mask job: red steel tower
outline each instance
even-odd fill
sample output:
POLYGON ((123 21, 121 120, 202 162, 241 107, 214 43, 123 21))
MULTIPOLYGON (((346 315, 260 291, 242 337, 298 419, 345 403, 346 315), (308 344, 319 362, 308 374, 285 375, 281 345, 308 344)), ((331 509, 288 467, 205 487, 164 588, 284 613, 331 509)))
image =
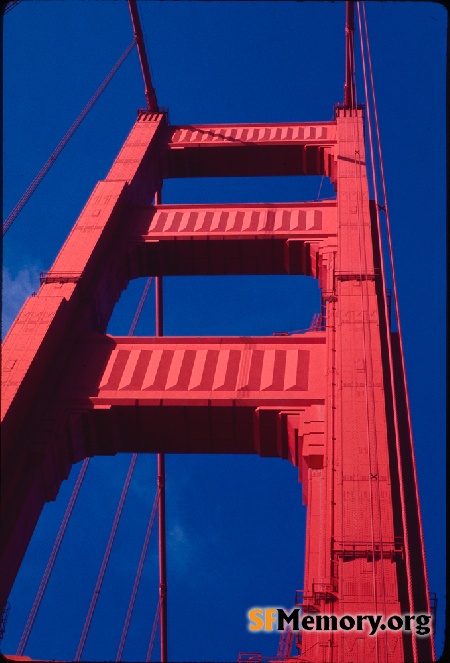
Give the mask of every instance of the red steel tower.
MULTIPOLYGON (((298 467, 308 510, 304 590, 297 592, 297 604, 307 614, 384 616, 430 614, 424 549, 401 347, 397 334, 390 330, 379 230, 374 203, 369 200, 366 169, 363 108, 355 106, 347 87, 345 104, 337 105, 333 122, 171 126, 163 112, 142 111, 106 178, 97 185, 50 270, 43 275, 40 291, 26 302, 3 344, 2 419, 3 423, 2 474, 1 605, 6 600, 44 503, 54 499, 72 464, 88 456, 130 452, 163 453, 247 453, 286 458, 298 467), (222 275, 226 274, 303 274, 318 279, 322 292, 323 318, 318 330, 287 336, 248 338, 113 337, 104 333, 116 301, 131 279, 152 275, 222 275), (336 200, 291 204, 167 205, 154 203, 166 177, 326 175, 338 191, 336 200)), ((303 632, 300 661, 351 663, 432 661, 433 637, 386 629, 374 636, 355 631, 303 632)))

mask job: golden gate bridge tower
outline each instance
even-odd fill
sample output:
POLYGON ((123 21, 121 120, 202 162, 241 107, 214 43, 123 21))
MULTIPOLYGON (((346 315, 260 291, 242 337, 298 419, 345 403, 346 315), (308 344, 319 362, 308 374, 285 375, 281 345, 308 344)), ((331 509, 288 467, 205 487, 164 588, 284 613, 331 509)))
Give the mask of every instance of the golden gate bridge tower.
MULTIPOLYGON (((288 629, 283 633, 277 660, 297 660, 306 663, 423 663, 434 660, 433 636, 400 629, 398 616, 431 614, 401 334, 391 331, 380 225, 381 205, 369 198, 365 113, 354 94, 354 3, 347 3, 345 100, 335 106, 334 120, 324 122, 173 126, 159 107, 151 81, 135 2, 129 2, 146 86, 147 108, 143 109, 105 179, 97 184, 50 270, 43 274, 39 291, 27 300, 5 340, 2 353, 2 517, 0 603, 4 606, 44 504, 54 498, 73 464, 89 457, 127 452, 160 454, 163 476, 163 453, 203 453, 250 454, 287 459, 298 468, 307 512, 304 585, 296 594, 296 605, 308 616, 380 615, 393 626, 370 636, 366 630, 303 630, 301 640, 288 629), (162 323, 156 337, 111 336, 105 332, 115 304, 130 281, 139 277, 242 275, 250 274, 306 275, 319 280, 323 308, 308 333, 264 337, 162 337, 162 323), (181 205, 163 204, 160 193, 165 178, 272 176, 321 175, 331 178, 337 199, 313 202, 181 205), (298 654, 291 654, 295 639, 298 654)), ((240 660, 251 660, 251 654, 241 654, 240 660)), ((162 630, 167 629, 162 608, 162 630)))

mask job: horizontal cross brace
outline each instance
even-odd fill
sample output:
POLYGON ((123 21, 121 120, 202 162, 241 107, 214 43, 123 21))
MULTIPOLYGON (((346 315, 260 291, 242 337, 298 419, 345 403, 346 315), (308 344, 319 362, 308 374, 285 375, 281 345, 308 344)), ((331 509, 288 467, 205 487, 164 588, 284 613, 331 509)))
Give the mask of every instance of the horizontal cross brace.
POLYGON ((282 236, 288 238, 293 236, 311 239, 337 234, 337 209, 336 200, 316 202, 283 204, 253 204, 181 205, 164 205, 136 208, 130 219, 135 226, 138 232, 160 237, 198 236, 257 235, 282 236))
POLYGON ((318 277, 318 248, 331 237, 336 238, 336 206, 333 200, 321 203, 254 205, 198 206, 165 205, 133 208, 127 215, 127 221, 133 228, 129 249, 129 262, 132 278, 149 275, 215 275, 248 274, 300 274, 318 277))
POLYGON ((333 158, 332 153, 336 140, 336 124, 332 122, 326 123, 261 124, 237 125, 166 127, 167 148, 162 171, 163 178, 215 176, 246 176, 311 175, 326 174, 334 179, 333 158))
POLYGON ((331 145, 336 143, 336 122, 288 123, 277 123, 259 124, 203 125, 169 126, 168 131, 170 135, 169 149, 187 145, 200 144, 204 145, 219 144, 282 143, 282 144, 298 142, 310 144, 317 143, 331 145))
POLYGON ((41 285, 45 284, 54 283, 76 283, 80 278, 81 274, 79 273, 60 272, 48 271, 41 271, 39 279, 41 285))
POLYGON ((119 405, 135 405, 137 399, 140 404, 181 403, 194 406, 211 403, 259 406, 282 403, 289 405, 324 399, 325 393, 325 333, 311 332, 287 337, 204 337, 152 337, 148 338, 89 335, 80 345, 73 362, 73 376, 69 368, 65 396, 72 399, 89 397, 92 406, 119 405), (86 366, 90 379, 89 389, 84 374, 82 386, 77 379, 79 362, 86 366))
POLYGON ((335 547, 332 552, 333 556, 344 559, 365 558, 388 558, 390 559, 403 558, 404 552, 404 544, 402 539, 398 536, 398 540, 393 541, 359 542, 352 543, 344 542, 335 542, 335 547))
POLYGON ((295 453, 284 449, 284 427, 286 423, 280 414, 290 407, 298 426, 298 412, 323 403, 325 399, 325 333, 311 332, 303 335, 284 337, 226 337, 222 338, 168 337, 149 338, 88 335, 79 346, 67 371, 60 392, 60 409, 71 413, 69 427, 62 421, 62 427, 67 430, 74 457, 80 459, 86 455, 111 454, 121 451, 157 452, 164 448, 166 453, 256 453, 265 456, 294 457, 295 453))

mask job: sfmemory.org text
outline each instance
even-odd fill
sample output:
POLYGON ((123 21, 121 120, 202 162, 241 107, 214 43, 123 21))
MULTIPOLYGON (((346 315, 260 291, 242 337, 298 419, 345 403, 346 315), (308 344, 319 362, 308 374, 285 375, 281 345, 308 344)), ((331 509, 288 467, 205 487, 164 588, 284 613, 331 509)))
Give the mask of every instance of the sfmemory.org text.
POLYGON ((252 608, 248 613, 249 624, 248 629, 253 632, 262 630, 269 631, 275 630, 282 631, 288 626, 294 631, 304 630, 309 631, 336 631, 340 630, 347 631, 353 630, 360 631, 367 631, 370 636, 387 629, 391 631, 415 631, 416 635, 423 636, 430 635, 432 615, 421 614, 417 615, 391 615, 383 620, 383 615, 345 615, 341 616, 333 615, 308 614, 302 616, 300 607, 287 612, 283 608, 252 608))

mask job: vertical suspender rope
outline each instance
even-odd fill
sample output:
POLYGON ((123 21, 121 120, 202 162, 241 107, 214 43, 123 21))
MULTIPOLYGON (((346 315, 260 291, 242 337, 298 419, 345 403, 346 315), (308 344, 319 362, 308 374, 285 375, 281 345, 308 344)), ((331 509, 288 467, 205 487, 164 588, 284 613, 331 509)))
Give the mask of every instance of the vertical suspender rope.
MULTIPOLYGON (((127 637, 137 595, 152 531, 157 508, 159 503, 159 490, 157 490, 154 501, 148 525, 134 582, 119 646, 116 658, 116 662, 121 660, 127 637)), ((134 333, 139 318, 152 281, 154 277, 150 277, 147 281, 132 324, 130 330, 130 336, 134 333)), ((151 646, 148 651, 150 651, 150 659, 153 648, 155 625, 159 622, 160 602, 159 600, 155 617, 154 625, 152 629, 151 646)))
MULTIPOLYGON (((161 622, 161 661, 167 660, 167 604, 166 591, 167 587, 166 572, 165 512, 165 463, 163 454, 158 454, 157 459, 158 466, 157 487, 157 499, 159 506, 158 533, 159 543, 159 564, 160 584, 159 588, 160 596, 156 613, 146 661, 148 662, 151 658, 158 620, 161 622)), ((145 48, 145 44, 136 0, 128 0, 128 3, 144 82, 145 96, 149 110, 159 112, 156 94, 151 78, 150 70, 145 48)), ((162 277, 155 278, 156 324, 156 336, 162 336, 162 277)), ((156 203, 160 203, 160 192, 156 193, 156 203)))
POLYGON ((83 462, 65 513, 50 556, 39 587, 18 647, 16 654, 18 656, 22 656, 27 645, 38 612, 52 572, 65 534, 81 487, 91 458, 86 458, 83 462))
MULTIPOLYGON (((164 454, 159 453, 157 458, 158 466, 158 475, 157 479, 158 485, 159 507, 158 533, 159 543, 159 576, 160 584, 159 588, 160 594, 160 660, 163 662, 168 660, 167 616, 167 580, 166 557, 165 490, 165 459, 164 454)), ((163 300, 162 277, 158 276, 155 280, 156 282, 155 299, 156 325, 156 336, 159 337, 163 336, 163 300)), ((161 191, 158 191, 155 200, 156 204, 160 204, 161 200, 161 191)))
MULTIPOLYGON (((74 660, 78 662, 81 658, 85 645, 101 588, 106 571, 122 512, 137 460, 139 454, 133 453, 117 508, 109 538, 94 590, 82 633, 74 660)), ((147 296, 153 278, 149 276, 145 286, 128 334, 129 336, 133 335, 135 330, 147 296)))
POLYGON ((95 93, 55 149, 49 158, 27 189, 13 209, 3 224, 3 236, 5 234, 19 214, 49 170, 70 139, 94 105, 115 74, 132 50, 135 44, 135 38, 129 45, 95 93))
MULTIPOLYGON (((133 39, 73 124, 58 145, 13 209, 3 224, 3 236, 5 234, 19 214, 68 142, 94 105, 134 47, 137 40, 133 39)), ((17 650, 16 655, 23 655, 50 579, 67 527, 91 458, 85 458, 81 468, 59 530, 49 559, 40 584, 17 650)), ((14 2, 7 6, 6 12, 19 2, 14 2)), ((140 316, 140 311, 137 311, 135 318, 140 316)), ((147 292, 150 283, 148 283, 147 292)))
POLYGON ((167 582, 166 559, 165 510, 165 457, 163 453, 158 453, 158 484, 159 518, 158 524, 159 544, 159 559, 160 581, 159 589, 160 595, 160 660, 163 662, 168 660, 167 651, 168 647, 167 642, 167 582))
MULTIPOLYGON (((372 466, 372 444, 370 426, 370 415, 372 410, 373 438, 376 441, 376 420, 373 388, 369 390, 369 383, 373 383, 373 365, 371 353, 371 340, 370 319, 367 313, 369 303, 368 299, 367 278, 368 271, 367 266, 367 256, 365 242, 365 235, 364 220, 359 213, 363 203, 363 195, 361 171, 362 164, 361 156, 358 152, 355 156, 355 184, 357 189, 358 229, 359 255, 361 287, 360 292, 362 323, 362 339, 364 363, 364 374, 365 396, 367 453, 369 488, 370 519, 372 554, 373 556, 372 567, 373 595, 374 599, 374 613, 378 612, 378 602, 375 544, 374 509, 374 499, 371 476, 374 472, 372 466), (371 411, 369 405, 369 399, 373 403, 371 411), (356 168, 357 163, 360 168, 356 168)), ((380 648, 378 638, 375 645, 377 661, 380 661, 380 648)), ((356 130, 358 143, 362 140, 356 124, 356 130)), ((386 646, 385 653, 385 661, 387 662, 388 651, 386 646)), ((355 105, 357 99, 355 94, 355 105)), ((383 564, 381 567, 383 573, 383 564)))
MULTIPOLYGON (((3 224, 3 236, 6 233, 75 132, 87 115, 133 48, 137 44, 140 62, 145 84, 145 93, 148 109, 158 112, 158 106, 155 91, 152 84, 139 17, 135 0, 128 0, 134 32, 134 38, 58 145, 11 212, 3 224)), ((90 460, 88 457, 83 463, 62 522, 51 554, 17 650, 17 655, 22 655, 26 646, 45 592, 63 539, 90 460)), ((84 647, 101 587, 119 522, 137 459, 137 454, 133 454, 117 510, 87 617, 76 655, 75 660, 80 660, 84 647)), ((155 515, 156 504, 164 489, 164 456, 160 454, 158 458, 158 489, 148 527, 133 590, 126 622, 119 647, 120 655, 124 645, 132 612, 155 515)), ((129 334, 133 335, 152 281, 151 276, 147 282, 132 323, 129 334)), ((162 566, 160 560, 160 590, 161 596, 153 630, 157 623, 161 608, 165 613, 165 581, 161 583, 161 568, 165 572, 165 535, 164 538, 164 560, 162 566)), ((161 313, 157 312, 157 335, 162 335, 162 322, 161 313)), ((161 302, 162 292, 160 281, 157 285, 157 301, 161 302)), ((161 524, 166 525, 160 514, 160 549, 161 547, 161 524)), ((19 3, 13 2, 6 11, 19 3)), ((153 646, 154 635, 152 632, 151 650, 153 646)))
MULTIPOLYGON (((367 118, 371 168, 371 178, 374 191, 376 207, 376 218, 378 230, 378 241, 380 256, 380 265, 382 281, 385 285, 385 274, 381 241, 381 234, 378 207, 378 200, 373 140, 372 123, 368 91, 367 77, 366 58, 364 46, 364 32, 361 25, 360 3, 358 1, 357 5, 361 55, 367 118)), ((380 490, 378 485, 376 492, 376 503, 373 504, 372 509, 376 508, 378 517, 377 522, 379 530, 381 549, 380 555, 381 563, 380 571, 381 579, 381 596, 383 613, 386 613, 386 585, 385 568, 383 559, 384 557, 383 553, 384 549, 382 521, 382 511, 380 490)), ((378 458, 378 441, 375 411, 375 404, 373 392, 372 393, 372 402, 374 433, 373 437, 374 451, 375 476, 379 475, 378 458)), ((382 303, 387 323, 388 324, 386 293, 383 289, 383 299, 382 303)), ((387 661, 388 656, 388 647, 387 632, 384 633, 385 646, 384 654, 387 661)), ((371 347, 371 328, 369 324, 368 329, 368 342, 371 347)), ((372 373, 369 377, 373 382, 373 365, 371 365, 372 373)), ((371 501, 372 499, 372 480, 370 483, 371 501)), ((366 33, 366 48, 368 48, 368 38, 366 33)), ((387 342, 390 347, 390 338, 388 337, 387 342)), ((392 366, 391 368, 391 385, 392 383, 392 366)), ((389 327, 387 327, 387 334, 390 333, 389 327)), ((369 468, 371 461, 369 455, 369 468)), ((372 469, 370 469, 371 476, 372 478, 372 469)), ((373 534, 373 523, 372 525, 372 536, 373 534)))
POLYGON ((133 454, 122 491, 107 545, 99 572, 82 633, 74 660, 80 662, 89 631, 95 609, 109 560, 123 508, 131 481, 137 459, 137 454, 133 454))
MULTIPOLYGON (((367 281, 367 259, 365 247, 365 232, 363 224, 359 224, 359 250, 361 289, 361 311, 363 318, 363 346, 364 362, 366 370, 365 400, 367 424, 368 464, 370 476, 369 482, 371 533, 372 549, 375 553, 375 530, 374 526, 375 506, 377 506, 380 518, 380 501, 379 491, 377 491, 378 501, 375 505, 371 479, 372 475, 372 460, 368 382, 368 378, 373 380, 373 366, 371 356, 371 333, 370 324, 367 325, 367 342, 364 321, 365 306, 368 302, 367 281), (366 297, 363 296, 363 288, 366 292, 366 297)), ((346 27, 346 83, 344 89, 344 107, 349 108, 357 108, 356 82, 354 78, 354 55, 353 43, 354 27, 353 2, 347 2, 346 27)), ((375 444, 375 464, 376 462, 376 421, 374 395, 371 389, 371 399, 373 423, 373 437, 375 444)), ((355 153, 355 167, 359 161, 359 177, 355 171, 355 181, 359 180, 358 192, 362 195, 361 165, 359 153, 355 153)), ((378 601, 376 572, 374 563, 372 568, 374 600, 376 610, 378 601)), ((385 603, 385 589, 384 568, 382 563, 381 569, 382 577, 382 599, 384 613, 386 608, 385 603)), ((366 74, 360 27, 361 47, 361 54, 363 67, 365 90, 366 88, 366 74)), ((377 641, 376 655, 378 661, 380 654, 377 641)), ((385 654, 387 658, 387 648, 385 654)))
MULTIPOLYGON (((425 561, 423 551, 423 530, 419 502, 417 476, 414 452, 412 445, 412 431, 408 393, 407 388, 402 335, 400 321, 397 292, 389 214, 383 162, 377 109, 370 48, 364 2, 362 2, 362 10, 366 39, 367 54, 369 66, 372 100, 374 113, 378 153, 385 212, 391 272, 393 285, 393 292, 400 351, 400 356, 402 371, 402 377, 405 395, 407 416, 409 432, 409 440, 411 447, 412 464, 415 487, 415 494, 418 511, 418 517, 423 560, 425 561)), ((407 534, 406 507, 404 501, 403 476, 396 404, 393 377, 391 381, 393 393, 394 421, 396 437, 396 444, 399 467, 399 475, 402 509, 402 520, 405 538, 407 534)), ((405 544, 405 555, 407 567, 407 578, 408 592, 411 613, 415 610, 412 582, 412 573, 410 563, 409 546, 405 544)), ((413 630, 412 635, 412 642, 414 661, 418 659, 416 635, 413 630)), ((393 374, 393 361, 390 334, 388 334, 388 345, 391 374, 393 374)), ((427 609, 430 613, 429 597, 427 595, 427 609)), ((424 574, 426 580, 427 574, 426 565, 424 563, 424 574)), ((434 642, 432 638, 431 645, 434 654, 434 642)))
POLYGON ((129 603, 126 617, 117 654, 116 657, 116 662, 121 661, 124 648, 126 641, 133 611, 140 582, 146 557, 157 509, 158 505, 158 491, 155 496, 151 513, 147 528, 136 575, 129 603))
MULTIPOLYGON (((359 273, 361 287, 360 292, 360 298, 362 329, 362 346, 365 378, 364 382, 366 421, 367 458, 369 475, 369 491, 371 540, 373 560, 375 559, 374 499, 371 479, 372 471, 372 460, 369 399, 371 394, 373 403, 373 390, 369 388, 369 382, 373 382, 373 377, 369 375, 369 368, 373 371, 372 359, 371 357, 370 320, 367 315, 368 302, 367 279, 368 271, 364 219, 361 213, 363 202, 363 188, 361 170, 362 164, 360 151, 356 151, 354 157, 354 182, 356 190, 356 198, 358 241, 359 273)), ((378 602, 377 583, 375 561, 372 561, 372 577, 374 608, 375 614, 378 609, 378 602)), ((353 126, 353 139, 359 147, 362 139, 359 130, 359 125, 357 121, 353 126)), ((352 108, 358 109, 356 83, 354 82, 351 101, 352 108)), ((379 644, 376 640, 376 660, 380 661, 379 644)), ((375 426, 375 417, 373 409, 373 423, 375 426)), ((355 81, 353 69, 352 71, 352 80, 355 81)))
MULTIPOLYGON (((137 459, 137 454, 133 454, 126 480, 123 489, 107 548, 96 586, 75 660, 80 660, 100 589, 112 546, 125 499, 137 459)), ((150 71, 145 49, 145 45, 136 0, 128 0, 134 35, 133 46, 136 42, 145 88, 145 94, 148 108, 152 111, 159 112, 156 94, 151 79, 150 71)), ((152 508, 152 513, 147 531, 135 580, 117 656, 120 658, 125 642, 137 592, 153 523, 154 517, 152 508)), ((152 281, 151 276, 147 281, 128 335, 133 335, 152 281)), ((161 495, 160 482, 160 473, 158 469, 158 489, 156 503, 160 500, 161 495)), ((157 279, 156 286, 157 296, 161 287, 157 279)), ((158 468, 160 467, 160 455, 158 455, 158 468)))
MULTIPOLYGON (((17 217, 68 142, 94 105, 113 77, 130 53, 136 42, 134 38, 90 100, 58 145, 41 170, 13 209, 3 225, 3 236, 17 217)), ((81 468, 52 551, 20 641, 15 655, 23 655, 52 572, 74 507, 91 458, 86 458, 81 468)), ((129 335, 133 334, 141 313, 141 312, 153 278, 149 278, 147 282, 130 329, 129 335)))
MULTIPOLYGON (((359 1, 357 5, 360 42, 361 58, 363 71, 364 89, 366 108, 370 155, 372 183, 375 198, 379 248, 382 283, 385 284, 385 275, 383 257, 381 243, 381 235, 379 219, 377 187, 376 178, 371 115, 368 92, 366 65, 363 32, 361 24, 360 4, 359 1)), ((383 610, 386 614, 386 585, 385 572, 383 562, 383 557, 382 516, 381 499, 380 490, 377 491, 378 523, 381 540, 381 570, 383 593, 383 610)), ((383 297, 384 309, 387 325, 388 325, 386 294, 383 290, 383 297)), ((374 441, 375 447, 375 459, 378 460, 377 443, 377 434, 375 429, 374 441)), ((387 633, 385 633, 386 649, 387 652, 387 633)), ((378 464, 375 470, 378 476, 378 464)), ((387 327, 387 332, 389 335, 389 327, 387 327)), ((374 425, 376 425, 376 420, 374 417, 374 425)))

